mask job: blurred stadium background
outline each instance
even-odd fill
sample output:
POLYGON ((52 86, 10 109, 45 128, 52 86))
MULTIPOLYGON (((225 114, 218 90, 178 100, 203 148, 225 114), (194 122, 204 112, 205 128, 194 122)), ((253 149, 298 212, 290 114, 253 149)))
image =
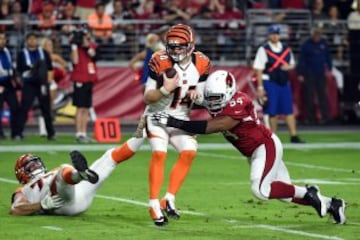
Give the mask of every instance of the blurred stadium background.
MULTIPOLYGON (((359 8, 358 0, 344 1, 301 0, 291 1, 282 0, 244 1, 237 0, 177 1, 145 0, 147 1, 102 1, 106 6, 106 13, 113 17, 111 38, 108 44, 100 44, 99 75, 100 81, 95 87, 94 106, 97 117, 116 117, 121 119, 121 123, 135 123, 143 111, 142 90, 139 82, 135 82, 135 73, 128 67, 129 59, 145 48, 146 34, 151 33, 159 33, 167 26, 180 22, 188 24, 193 27, 196 33, 196 49, 205 53, 212 61, 214 69, 223 68, 232 71, 237 78, 239 88, 255 97, 251 88, 252 69, 251 64, 258 46, 267 39, 267 27, 272 24, 280 24, 282 40, 290 45, 297 59, 301 43, 310 36, 311 30, 314 26, 322 28, 323 34, 330 46, 336 74, 332 71, 328 73, 328 97, 331 115, 335 123, 359 123, 360 115, 360 94, 359 87, 360 71, 357 66, 360 55, 360 28, 358 23, 349 20, 349 16, 359 8), (122 2, 122 17, 117 16, 114 12, 114 2, 122 2), (166 16, 175 14, 178 10, 184 12, 188 17, 178 15, 170 19, 166 16)), ((83 1, 36 1, 4 1, 8 6, 8 15, 2 17, 0 24, 8 36, 8 45, 14 58, 23 46, 24 37, 27 32, 35 30, 43 37, 48 37, 54 40, 56 50, 70 63, 69 57, 70 47, 69 40, 71 30, 88 23, 85 18, 65 19, 64 11, 72 10, 76 16, 74 2, 79 9, 83 1), (27 9, 14 10, 16 5, 24 6, 24 2, 28 2, 27 9), (18 13, 22 14, 22 21, 18 21, 18 13)), ((67 95, 71 90, 68 74, 60 83, 59 98, 54 110, 57 114, 56 124, 73 123, 74 110, 67 95)), ((301 84, 297 81, 296 72, 291 72, 291 79, 293 86, 296 115, 301 125, 303 107, 301 93, 301 84)), ((99 1, 86 1, 90 13, 99 1)), ((7 123, 9 115, 5 105, 2 121, 7 123)), ((204 117, 204 112, 194 112, 194 118, 204 117)), ((30 114, 30 120, 36 115, 35 111, 30 114)), ((37 121, 29 121, 31 125, 37 121)))

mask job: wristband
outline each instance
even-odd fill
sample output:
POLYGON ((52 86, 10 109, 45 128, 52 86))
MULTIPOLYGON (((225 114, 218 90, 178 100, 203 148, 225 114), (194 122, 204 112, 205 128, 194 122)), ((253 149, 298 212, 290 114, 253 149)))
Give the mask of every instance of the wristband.
POLYGON ((77 45, 73 44, 71 46, 71 50, 75 50, 74 51, 78 49, 77 45))
POLYGON ((167 91, 163 85, 159 90, 164 96, 166 96, 170 95, 170 92, 168 90, 167 91))
POLYGON ((258 86, 257 89, 265 90, 264 89, 264 87, 262 86, 258 86))

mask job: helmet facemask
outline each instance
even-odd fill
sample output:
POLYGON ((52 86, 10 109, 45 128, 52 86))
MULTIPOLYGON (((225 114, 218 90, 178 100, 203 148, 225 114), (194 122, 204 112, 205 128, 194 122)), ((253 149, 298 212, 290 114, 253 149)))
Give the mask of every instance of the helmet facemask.
POLYGON ((215 114, 221 112, 224 106, 225 108, 226 104, 225 99, 226 98, 225 94, 217 93, 210 93, 206 95, 205 94, 204 98, 206 105, 206 106, 208 110, 211 114, 215 114))
POLYGON ((188 26, 183 24, 179 24, 172 26, 168 31, 166 35, 166 50, 168 54, 174 62, 180 62, 187 58, 188 57, 193 53, 195 46, 195 36, 192 29, 188 26))
POLYGON ((46 169, 43 163, 39 157, 28 154, 21 157, 20 157, 16 164, 15 169, 15 173, 17 178, 21 184, 25 184, 39 175, 46 173, 46 169))
POLYGON ((182 44, 178 43, 173 43, 169 42, 168 44, 167 42, 166 50, 168 54, 172 59, 175 62, 179 62, 183 61, 186 57, 190 56, 193 50, 191 42, 186 44, 187 43, 182 44))
POLYGON ((206 81, 204 91, 204 102, 206 107, 211 114, 216 114, 221 112, 223 108, 227 105, 234 95, 236 91, 236 84, 233 75, 229 72, 223 70, 219 70, 209 75, 208 79, 206 81))

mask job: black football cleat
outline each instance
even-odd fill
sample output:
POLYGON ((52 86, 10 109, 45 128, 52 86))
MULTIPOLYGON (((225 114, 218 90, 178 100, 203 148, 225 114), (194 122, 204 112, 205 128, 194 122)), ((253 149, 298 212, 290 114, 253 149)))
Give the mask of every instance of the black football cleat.
POLYGON ((160 227, 164 226, 168 224, 168 219, 163 213, 159 206, 154 206, 156 207, 150 207, 149 210, 150 217, 151 217, 155 225, 160 227))
POLYGON ((324 217, 326 215, 327 211, 326 203, 325 201, 320 194, 319 190, 317 187, 313 186, 306 186, 307 190, 307 192, 304 197, 304 199, 308 201, 310 204, 317 212, 320 217, 324 217))
POLYGON ((160 227, 164 226, 168 224, 168 220, 166 216, 163 216, 157 219, 153 219, 154 224, 159 227, 160 227))
POLYGON ((291 136, 290 141, 292 143, 300 143, 301 144, 306 142, 304 141, 298 136, 291 136))
POLYGON ((333 217, 335 223, 338 224, 344 224, 346 221, 345 211, 346 205, 344 200, 342 199, 332 198, 329 209, 328 210, 329 214, 333 217))
POLYGON ((176 210, 175 205, 174 203, 170 202, 170 200, 163 198, 160 203, 161 209, 166 212, 166 214, 169 218, 176 219, 176 220, 180 219, 180 215, 178 211, 176 210))
POLYGON ((75 150, 76 151, 71 151, 70 154, 71 160, 73 165, 83 179, 88 181, 93 184, 97 183, 99 179, 98 174, 94 171, 88 168, 87 160, 86 159, 80 152, 75 150))

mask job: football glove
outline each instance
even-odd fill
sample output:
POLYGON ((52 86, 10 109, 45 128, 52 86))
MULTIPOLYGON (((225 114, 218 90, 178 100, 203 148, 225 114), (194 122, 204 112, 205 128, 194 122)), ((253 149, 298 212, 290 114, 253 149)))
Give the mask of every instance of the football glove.
POLYGON ((62 207, 65 203, 64 199, 62 199, 59 195, 55 195, 51 196, 50 192, 41 200, 40 204, 42 208, 42 209, 47 210, 56 209, 62 207))
POLYGON ((154 125, 160 125, 167 126, 168 121, 170 117, 170 115, 164 112, 158 112, 151 115, 151 121, 152 121, 154 125))

